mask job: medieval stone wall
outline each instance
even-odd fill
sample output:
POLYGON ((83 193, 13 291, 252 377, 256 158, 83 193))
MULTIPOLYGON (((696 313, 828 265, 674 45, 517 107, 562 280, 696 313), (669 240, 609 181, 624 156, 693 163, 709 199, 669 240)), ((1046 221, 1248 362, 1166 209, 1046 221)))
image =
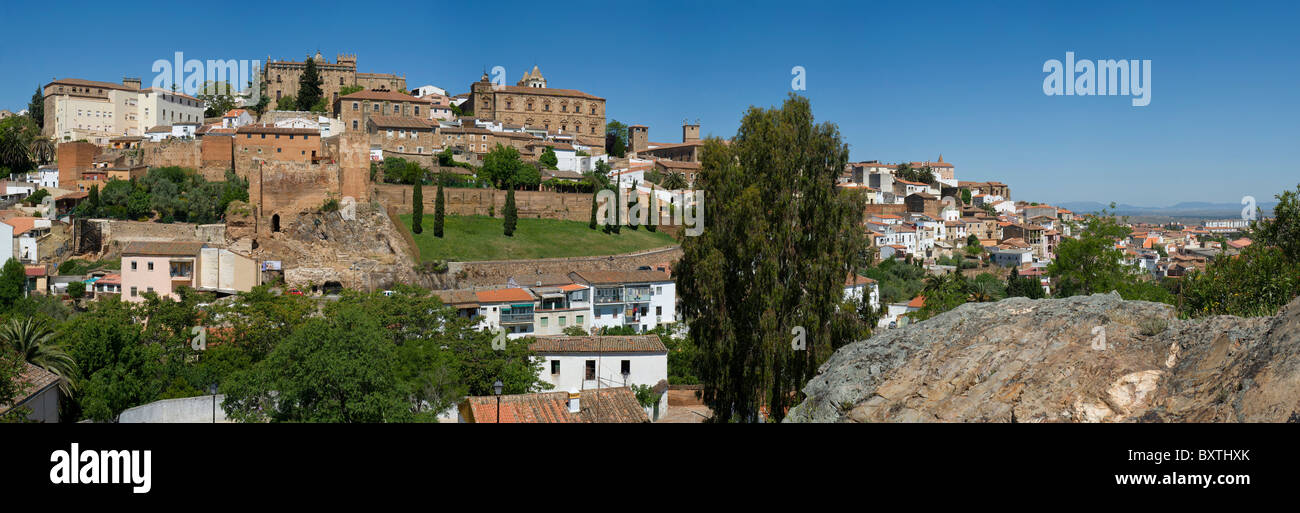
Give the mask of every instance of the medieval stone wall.
POLYGON ((620 255, 583 257, 465 262, 452 262, 448 264, 448 271, 443 277, 441 285, 446 288, 503 287, 512 276, 521 285, 529 284, 528 277, 543 274, 565 274, 574 271, 611 270, 634 270, 641 266, 654 266, 658 264, 673 264, 681 258, 682 251, 679 245, 620 255))
MULTIPOLYGON (((588 193, 563 193, 547 191, 515 191, 515 201, 520 217, 532 218, 555 219, 586 222, 590 219, 592 195, 588 193)), ((444 188, 445 209, 446 215, 487 215, 491 212, 499 216, 503 213, 507 192, 490 189, 444 188)), ((411 213, 413 186, 394 184, 375 184, 375 199, 403 214, 411 213)), ((436 199, 436 187, 425 186, 423 192, 425 215, 433 213, 436 199)))

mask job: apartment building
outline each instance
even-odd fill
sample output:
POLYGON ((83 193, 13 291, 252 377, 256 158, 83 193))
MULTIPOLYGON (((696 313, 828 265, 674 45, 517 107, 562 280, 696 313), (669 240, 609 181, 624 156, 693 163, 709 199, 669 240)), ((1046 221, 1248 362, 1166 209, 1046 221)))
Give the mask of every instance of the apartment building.
POLYGON ((650 330, 661 324, 675 323, 675 283, 666 272, 655 270, 636 270, 632 271, 581 271, 569 273, 574 282, 594 289, 592 328, 629 326, 639 332, 650 330))

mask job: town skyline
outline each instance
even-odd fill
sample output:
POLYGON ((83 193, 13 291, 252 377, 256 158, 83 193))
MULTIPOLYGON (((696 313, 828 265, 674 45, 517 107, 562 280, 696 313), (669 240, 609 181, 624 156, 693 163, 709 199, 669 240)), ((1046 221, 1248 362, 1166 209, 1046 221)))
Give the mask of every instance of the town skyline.
MULTIPOLYGON (((1109 201, 1144 206, 1166 206, 1189 200, 1232 204, 1247 194, 1263 200, 1294 185, 1294 173, 1281 166, 1248 164, 1265 160, 1290 161, 1300 156, 1294 141, 1298 129, 1286 120, 1300 108, 1290 90, 1298 75, 1293 68, 1275 66, 1268 76, 1253 72, 1263 64, 1287 61, 1285 51, 1297 42, 1282 23, 1287 17, 1248 11, 1219 12, 1203 6, 1172 12, 1157 7, 1109 5, 1078 11, 1024 4, 979 8, 954 4, 936 13, 897 7, 809 6, 802 16, 817 23, 791 21, 768 8, 736 13, 718 6, 666 4, 643 13, 636 23, 676 23, 681 30, 635 38, 602 35, 591 39, 562 31, 541 31, 522 52, 506 38, 439 37, 462 31, 454 26, 440 32, 421 27, 446 4, 428 4, 384 24, 382 40, 371 38, 377 29, 352 30, 347 18, 265 6, 269 17, 299 16, 299 24, 341 34, 330 39, 293 26, 255 38, 180 38, 191 29, 173 21, 148 40, 97 42, 103 56, 86 61, 81 45, 51 45, 40 53, 20 54, 9 48, 2 55, 13 79, 0 86, 0 108, 19 112, 37 87, 57 76, 119 82, 123 76, 151 77, 150 63, 179 51, 198 59, 299 59, 318 50, 331 62, 338 53, 357 54, 360 71, 404 74, 410 87, 431 84, 462 94, 486 70, 503 65, 508 83, 538 65, 553 87, 580 89, 608 100, 607 119, 650 126, 650 140, 673 140, 683 119, 700 120, 703 135, 732 137, 745 107, 778 105, 791 91, 791 67, 805 67, 808 89, 797 92, 810 98, 817 120, 836 123, 850 147, 850 160, 890 162, 945 159, 962 167, 966 177, 1015 183, 1020 196, 1049 202, 1109 201), (1133 108, 1126 98, 1043 95, 1043 61, 1062 58, 1068 50, 1091 59, 1124 58, 1153 60, 1154 89, 1150 106, 1133 108), (1240 165, 1255 168, 1221 185, 1223 169, 1240 165), (582 58, 563 56, 582 47, 582 58), (63 63, 82 61, 74 72, 63 63)), ((125 13, 108 12, 93 19, 69 20, 70 28, 90 30, 102 24, 133 23, 125 13)), ((504 34, 527 30, 529 22, 507 17, 496 28, 504 34)), ((30 16, 30 6, 6 5, 6 17, 30 16)), ((195 6, 195 19, 213 18, 218 7, 195 6)), ((1295 11, 1296 7, 1277 3, 1269 8, 1295 11)))

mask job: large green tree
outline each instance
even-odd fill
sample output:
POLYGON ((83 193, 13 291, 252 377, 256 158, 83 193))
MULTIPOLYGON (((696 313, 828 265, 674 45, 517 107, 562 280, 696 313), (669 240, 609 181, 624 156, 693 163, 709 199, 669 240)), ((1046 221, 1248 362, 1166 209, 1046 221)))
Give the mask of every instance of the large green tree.
POLYGON ((800 399, 800 389, 833 350, 866 333, 855 314, 842 311, 843 284, 864 241, 861 228, 862 201, 854 195, 839 192, 834 184, 848 161, 848 151, 835 124, 815 124, 808 99, 792 94, 780 108, 749 108, 731 145, 712 138, 705 141, 701 171, 695 185, 708 193, 704 198, 703 234, 683 240, 684 255, 674 270, 685 318, 690 319, 690 339, 700 352, 697 373, 704 385, 703 397, 718 421, 755 420, 763 405, 777 421, 800 399), (805 347, 795 348, 795 333, 802 333, 805 347))
POLYGON ((299 88, 297 98, 297 110, 304 111, 312 111, 316 110, 320 107, 319 103, 323 101, 323 89, 322 91, 323 80, 320 75, 316 64, 312 58, 308 58, 305 63, 305 68, 299 79, 299 88))
POLYGON ((627 135, 627 125, 615 120, 610 120, 606 125, 606 152, 612 156, 621 158, 625 156, 628 145, 627 135))
POLYGON ((411 419, 410 405, 394 373, 397 363, 395 346, 385 338, 382 326, 362 312, 342 310, 327 318, 309 320, 276 346, 267 357, 249 370, 234 374, 223 387, 226 398, 223 405, 228 415, 241 421, 308 422, 397 422, 411 419))

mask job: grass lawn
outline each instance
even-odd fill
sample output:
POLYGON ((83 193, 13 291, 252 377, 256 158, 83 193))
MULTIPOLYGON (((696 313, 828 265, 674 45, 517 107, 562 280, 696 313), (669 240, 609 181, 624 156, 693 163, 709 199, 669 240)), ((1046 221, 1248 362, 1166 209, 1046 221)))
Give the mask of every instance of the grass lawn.
MULTIPOLYGON (((634 230, 624 225, 620 234, 606 234, 601 230, 590 230, 587 222, 541 219, 519 218, 513 238, 503 235, 503 219, 484 216, 449 216, 445 218, 444 237, 440 239, 433 236, 434 215, 426 213, 423 219, 423 234, 413 234, 424 261, 444 260, 455 261, 499 260, 612 255, 675 245, 677 241, 671 236, 661 232, 651 232, 642 227, 634 230)), ((412 215, 400 215, 404 227, 409 233, 412 215)))

